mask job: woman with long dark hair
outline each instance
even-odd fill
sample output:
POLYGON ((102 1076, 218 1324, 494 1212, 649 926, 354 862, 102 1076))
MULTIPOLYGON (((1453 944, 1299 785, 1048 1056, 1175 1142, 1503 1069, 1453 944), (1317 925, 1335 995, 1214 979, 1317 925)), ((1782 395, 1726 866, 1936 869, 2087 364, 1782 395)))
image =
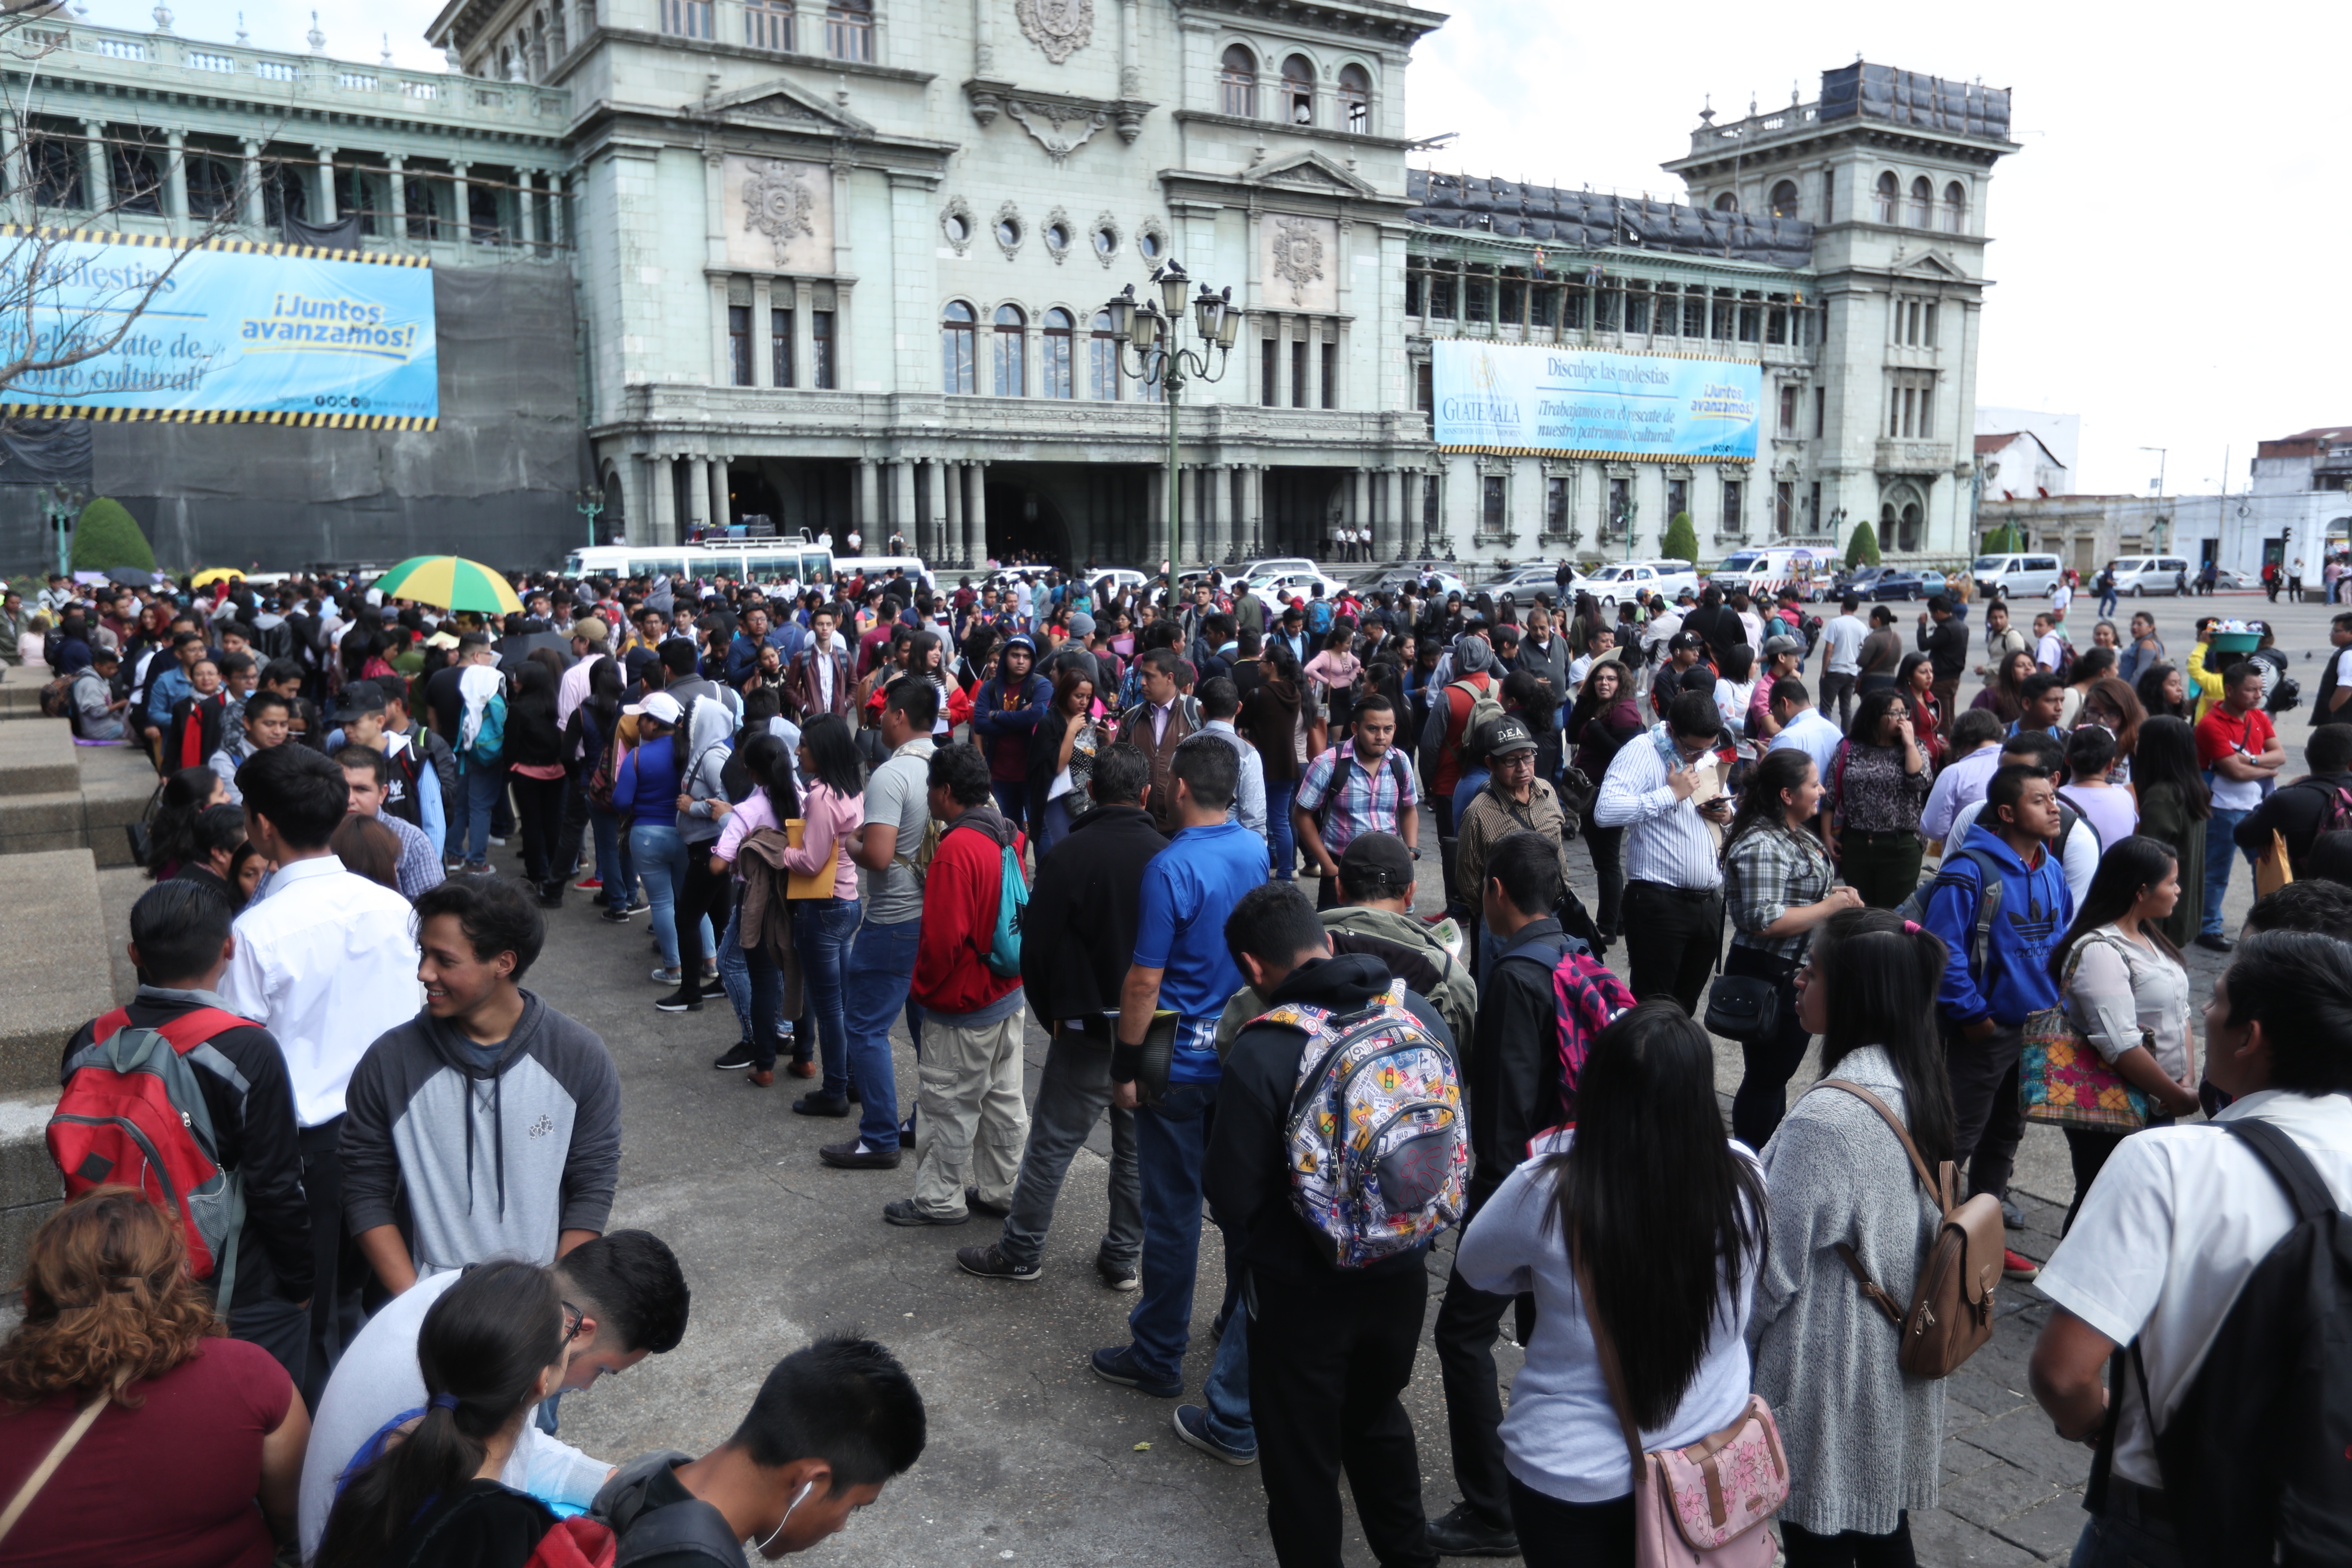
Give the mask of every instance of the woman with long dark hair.
POLYGON ((158 788, 147 831, 148 849, 144 866, 152 880, 169 880, 184 863, 193 858, 197 819, 208 806, 230 803, 226 787, 214 769, 201 764, 180 769, 169 775, 158 788))
POLYGON ((1916 651, 1905 655, 1898 667, 1895 687, 1909 710, 1914 735, 1931 773, 1942 764, 1947 748, 1944 738, 1945 718, 1941 703, 1933 689, 1934 675, 1930 656, 1916 651))
POLYGON ((1671 999, 1634 1006, 1597 1036, 1578 1080, 1575 1127, 1548 1135, 1481 1209, 1460 1241, 1455 1270, 1473 1288, 1503 1295, 1535 1294, 1537 1320, 1500 1432, 1510 1463, 1509 1497, 1520 1550, 1529 1568, 1632 1563, 1635 1531, 1630 1458, 1597 1352, 1591 1320, 1597 1316, 1615 1348, 1630 1410, 1645 1450, 1688 1445, 1722 1430, 1738 1417, 1749 1395, 1750 1370, 1744 1333, 1766 1236, 1767 1193, 1755 1156, 1725 1137, 1714 1089, 1712 1052, 1706 1033, 1671 999))
POLYGON ((1870 907, 1895 908, 1908 899, 1917 886, 1924 851, 1918 826, 1933 778, 1903 686, 1873 690, 1862 699, 1824 785, 1830 850, 1845 879, 1870 907))
POLYGON ((1242 714, 1244 731, 1263 761, 1266 795, 1267 830, 1275 877, 1284 881, 1294 879, 1297 853, 1291 821, 1291 805, 1310 752, 1310 731, 1317 715, 1310 689, 1301 679, 1301 668, 1294 650, 1279 638, 1269 638, 1261 649, 1261 679, 1242 714))
POLYGON ((1031 737, 1028 757, 1029 820, 1038 827, 1038 860, 1069 833, 1071 824, 1092 807, 1090 786, 1095 757, 1110 743, 1110 736, 1091 718, 1096 691, 1092 676, 1075 660, 1059 670, 1046 712, 1031 737))
POLYGON ((1717 655, 1717 676, 1712 689, 1729 738, 1748 738, 1751 702, 1759 683, 1755 679, 1755 648, 1743 643, 1733 645, 1717 655))
POLYGON ((2119 678, 2110 674, 2091 684, 2084 698, 2077 722, 2102 726, 2114 736, 2116 755, 2108 774, 2109 783, 2121 786, 2131 783, 2131 760, 2137 746, 2139 728, 2147 714, 2131 686, 2119 678))
POLYGON ((565 784, 561 731, 556 721, 557 681, 542 662, 529 657, 518 666, 518 690, 509 705, 502 754, 515 805, 524 862, 524 875, 543 905, 552 907, 562 903, 562 877, 568 868, 555 867, 554 858, 562 824, 565 784))
POLYGON ((2116 657, 2112 647, 2095 647, 2082 651, 2070 671, 2060 717, 2060 729, 2071 729, 2078 723, 2083 706, 2094 686, 2100 680, 2115 678, 2116 657))
MULTIPOLYGON (((587 777, 593 780, 601 771, 608 778, 618 772, 615 737, 620 721, 624 677, 620 660, 604 657, 591 669, 588 693, 572 719, 587 777)), ((627 837, 611 804, 609 789, 601 802, 593 787, 588 794, 589 822, 594 848, 596 889, 606 907, 602 918, 610 923, 625 923, 635 907, 634 869, 628 855, 627 837)))
POLYGON ((1751 1148, 1762 1148, 1784 1114, 1786 1084, 1801 1064, 1811 1036, 1799 1020, 1793 977, 1803 963, 1814 931, 1839 910, 1860 907, 1863 895, 1852 886, 1832 887, 1836 870, 1812 826, 1823 793, 1816 766, 1805 752, 1792 747, 1769 752, 1752 773, 1728 829, 1721 856, 1726 914, 1734 933, 1722 973, 1769 982, 1779 998, 1778 1020, 1770 1036, 1741 1044, 1746 1069, 1733 1102, 1732 1131, 1751 1148))
MULTIPOLYGON (((1613 650, 1592 663, 1568 717, 1565 732, 1567 742, 1576 748, 1571 764, 1596 792, 1617 752, 1646 731, 1632 672, 1621 653, 1613 650)), ((1625 882, 1622 852, 1623 826, 1603 826, 1588 819, 1579 831, 1589 847, 1598 883, 1598 905, 1593 916, 1605 947, 1622 935, 1622 909, 1625 882)))
POLYGON ((310 1568, 421 1568, 426 1564, 463 1564, 467 1568, 520 1568, 556 1521, 544 1503, 498 1480, 535 1407, 559 1387, 567 1368, 580 1314, 563 1302, 553 1273, 541 1266, 516 1260, 497 1260, 474 1266, 425 1311, 415 1346, 428 1404, 372 1436, 344 1476, 310 1568))
POLYGON ((2139 728, 2134 761, 2134 790, 2139 811, 2138 832, 2164 843, 2177 858, 2180 893, 2170 912, 2158 921, 2162 936, 2177 949, 2185 948, 2201 929, 2206 836, 2211 798, 2198 764, 2193 730, 2188 720, 2168 712, 2148 718, 2139 728))
POLYGON ((2146 712, 2150 716, 2164 715, 2176 717, 2193 724, 2195 718, 2195 699, 2179 667, 2168 662, 2159 662, 2142 670, 2134 682, 2135 693, 2146 712))
MULTIPOLYGON (((1862 1099, 1817 1085, 1791 1109, 1762 1154, 1769 1189, 1770 1241, 1758 1287, 1750 1338, 1755 1356, 1754 1389, 1774 1408, 1790 1469, 1790 1493, 1779 1516, 1789 1568, 1861 1564, 1903 1568, 1914 1563, 1908 1512, 1937 1506, 1946 1383, 1906 1376, 1898 1363, 1901 1334, 1861 1292, 1839 1249, 1845 1245, 1887 1296, 1907 1303, 1940 1222, 1895 1131, 1862 1099)), ((1817 931, 1798 983, 1801 1025, 1822 1037, 1822 1076, 1863 1087, 1902 1122, 1929 1170, 1954 1157, 1954 1119, 1934 1003, 1948 952, 1933 934, 1889 910, 1841 911, 1817 931)))
POLYGON ((865 774, 851 731, 844 720, 821 714, 803 728, 797 761, 802 784, 803 840, 781 858, 783 869, 804 878, 832 873, 827 894, 793 901, 793 944, 821 1045, 824 1076, 820 1090, 793 1102, 795 1113, 839 1118, 849 1114, 851 1089, 843 1010, 845 962, 861 914, 856 866, 846 842, 862 831, 865 774))
MULTIPOLYGON (((741 1032, 737 1045, 712 1062, 719 1070, 749 1069, 753 1087, 770 1087, 783 1030, 784 987, 779 955, 757 939, 747 947, 741 941, 741 898, 731 898, 729 921, 719 943, 718 976, 737 1013, 741 1032)), ((740 752, 740 763, 755 787, 730 813, 712 852, 714 869, 736 869, 746 837, 761 829, 784 830, 785 824, 802 816, 793 746, 763 727, 751 733, 740 752)), ((803 1020, 793 1029, 793 1074, 804 1078, 814 1076, 815 1026, 807 1014, 805 986, 803 1020)))
POLYGON ((1971 708, 1990 710, 2000 719, 2004 728, 2016 722, 2023 711, 2022 684, 2037 670, 2033 657, 2030 651, 2020 650, 2010 655, 2003 662, 1996 680, 1989 682, 1970 704, 1971 708))
MULTIPOLYGON (((2159 926, 2184 893, 2177 857, 2169 846, 2147 835, 2133 834, 2106 848, 2082 907, 2061 942, 2052 946, 2049 969, 2060 984, 2069 1019, 2111 1068, 2155 1102, 2148 1126, 2167 1125, 2200 1108, 2190 1023, 2189 984, 2178 947, 2165 937, 2159 926)), ((2061 1227, 2063 1236, 2093 1182, 2126 1132, 2067 1124, 2064 1131, 2074 1174, 2075 1195, 2061 1227)))

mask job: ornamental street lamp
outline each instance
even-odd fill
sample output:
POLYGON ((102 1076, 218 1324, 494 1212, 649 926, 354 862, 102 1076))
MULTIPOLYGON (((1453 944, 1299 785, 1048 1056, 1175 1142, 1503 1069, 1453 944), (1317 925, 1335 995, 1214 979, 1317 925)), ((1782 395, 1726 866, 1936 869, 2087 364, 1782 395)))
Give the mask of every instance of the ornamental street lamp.
POLYGON ((84 502, 81 493, 62 483, 45 488, 41 493, 41 505, 57 539, 58 575, 70 575, 70 539, 72 527, 84 502))
POLYGON ((598 542, 596 521, 598 517, 606 508, 604 493, 600 488, 583 487, 575 491, 575 507, 587 520, 587 546, 593 548, 598 542))
POLYGON ((1171 259, 1153 272, 1150 281, 1159 287, 1161 299, 1136 303, 1132 283, 1108 302, 1118 372, 1145 384, 1160 386, 1168 412, 1167 562, 1164 575, 1164 603, 1176 604, 1181 537, 1180 410, 1183 387, 1191 381, 1216 382, 1224 374, 1245 312, 1231 304, 1231 287, 1213 293, 1204 282, 1191 302, 1197 349, 1180 345, 1189 279, 1179 261, 1171 259), (1137 368, 1129 370, 1125 351, 1133 347, 1137 368))

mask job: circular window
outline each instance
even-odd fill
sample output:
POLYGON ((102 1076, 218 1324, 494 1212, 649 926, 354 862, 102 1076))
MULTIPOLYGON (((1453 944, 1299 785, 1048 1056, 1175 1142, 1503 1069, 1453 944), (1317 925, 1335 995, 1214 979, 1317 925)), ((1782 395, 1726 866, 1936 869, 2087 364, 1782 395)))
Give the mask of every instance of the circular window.
POLYGON ((1159 257, 1161 247, 1160 238, 1156 233, 1146 231, 1139 237, 1139 250, 1145 259, 1155 259, 1159 257))
POLYGON ((943 221, 944 232, 951 243, 961 244, 967 240, 971 234, 971 225, 965 217, 958 214, 949 214, 943 221))
POLYGON ((1048 226, 1045 232, 1044 238, 1049 248, 1057 252, 1067 249, 1070 240, 1068 229, 1058 222, 1048 226))
POLYGON ((1022 231, 1018 221, 1007 218, 999 220, 995 226, 995 236, 1000 244, 1007 247, 1016 247, 1021 243, 1022 231))
POLYGON ((1097 228, 1093 237, 1094 246, 1099 255, 1106 257, 1113 255, 1117 249, 1118 241, 1116 232, 1108 226, 1097 228))

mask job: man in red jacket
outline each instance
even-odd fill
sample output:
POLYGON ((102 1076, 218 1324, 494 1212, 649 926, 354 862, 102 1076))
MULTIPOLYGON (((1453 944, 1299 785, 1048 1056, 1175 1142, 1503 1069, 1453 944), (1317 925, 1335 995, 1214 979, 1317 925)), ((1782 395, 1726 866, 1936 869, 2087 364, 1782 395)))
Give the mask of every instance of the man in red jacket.
POLYGON ((989 763, 975 746, 960 743, 934 752, 928 772, 930 814, 944 825, 937 850, 924 879, 922 916, 911 993, 926 1010, 923 1061, 919 1078, 916 1195, 886 1205, 885 1220, 901 1226, 964 1224, 973 1205, 998 1217, 1007 1213, 1027 1136, 1028 1114, 1022 1089, 1025 994, 1019 975, 999 975, 984 963, 997 927, 1007 847, 1014 850, 1015 874, 1023 839, 992 805, 989 763))

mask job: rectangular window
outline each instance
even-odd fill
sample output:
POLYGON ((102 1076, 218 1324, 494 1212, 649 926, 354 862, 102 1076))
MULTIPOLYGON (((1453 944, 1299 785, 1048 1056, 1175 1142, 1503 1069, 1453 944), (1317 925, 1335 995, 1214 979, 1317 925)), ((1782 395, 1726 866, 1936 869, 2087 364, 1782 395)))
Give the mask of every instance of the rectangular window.
POLYGON ((1919 389, 1917 434, 1920 439, 1930 439, 1934 437, 1933 403, 1933 383, 1919 389))
POLYGON ((1707 333, 1707 302, 1704 293, 1685 293, 1684 298, 1682 326, 1680 335, 1686 338, 1704 339, 1707 333))
POLYGON ((1651 299, 1647 293, 1629 291, 1624 297, 1624 331, 1629 333, 1644 333, 1648 332, 1651 309, 1651 299))
POLYGON ((1418 316, 1422 314, 1422 303, 1423 292, 1423 275, 1420 270, 1409 268, 1405 278, 1404 313, 1408 316, 1418 316))
POLYGON ((1291 343, 1291 406, 1297 408, 1309 407, 1309 344, 1301 339, 1291 343))
POLYGON ((1902 421, 1902 435, 1906 437, 1911 436, 1915 427, 1916 392, 1916 388, 1905 387, 1903 394, 1902 421))
POLYGON ((1723 510, 1721 530, 1726 536, 1741 536, 1745 531, 1742 509, 1742 486, 1740 481, 1727 479, 1722 484, 1723 510))
POLYGON ((1938 346, 1938 325, 1939 305, 1935 302, 1928 302, 1924 306, 1923 346, 1933 348, 1938 346))
POLYGON ((1834 219, 1833 206, 1835 189, 1835 177, 1833 168, 1825 168, 1822 174, 1821 205, 1821 218, 1825 225, 1834 219))
POLYGON ((1042 335, 1041 392, 1047 398, 1069 399, 1075 397, 1074 371, 1072 361, 1072 335, 1067 330, 1048 330, 1042 335))
POLYGON ((1742 303, 1738 308, 1738 342, 1755 342, 1760 340, 1761 310, 1759 306, 1752 303, 1742 303))
POLYGON ((812 384, 817 389, 834 389, 836 385, 835 372, 835 312, 812 310, 812 384))
POLYGON ((1826 387, 1816 387, 1814 391, 1813 428, 1812 433, 1815 438, 1826 437, 1826 387))
POLYGON ((1661 286, 1654 305, 1652 331, 1656 335, 1671 337, 1677 335, 1680 317, 1680 305, 1677 291, 1661 286))
POLYGON ((1499 320, 1505 325, 1523 325, 1526 320, 1527 285, 1524 279, 1506 274, 1501 279, 1499 289, 1499 320))
POLYGON ((1493 320, 1494 289, 1491 270, 1471 267, 1465 272, 1464 297, 1464 319, 1468 321, 1486 323, 1493 320))
POLYGON ((1766 318, 1766 342, 1775 344, 1786 344, 1789 341, 1789 313, 1785 308, 1777 305, 1768 308, 1766 318))
POLYGON ((1328 410, 1336 408, 1336 388, 1338 363, 1336 342, 1328 342, 1321 345, 1319 389, 1320 406, 1328 410))
POLYGON ((1539 286, 1530 289, 1530 324, 1535 327, 1548 329, 1555 327, 1560 289, 1551 287, 1539 286))
POLYGON ((1795 486, 1793 481, 1776 481, 1774 502, 1775 516, 1774 522, 1776 536, 1783 538, 1790 537, 1794 533, 1795 521, 1795 486))
POLYGON ((792 52, 795 48, 793 11, 791 5, 774 0, 745 0, 746 44, 751 47, 775 52, 792 52))
POLYGON ((1822 531, 1822 486, 1817 480, 1810 485, 1807 501, 1807 512, 1805 521, 1808 533, 1818 536, 1822 531))
POLYGON ((1428 313, 1432 318, 1455 319, 1456 275, 1450 266, 1442 264, 1432 268, 1427 279, 1429 294, 1428 313))
POLYGON ((1589 296, 1587 291, 1580 288, 1570 288, 1564 291, 1562 312, 1562 326, 1567 329, 1580 330, 1586 326, 1589 296))
POLYGON ((1563 536, 1568 530, 1570 515, 1569 480, 1564 477, 1553 477, 1547 479, 1546 506, 1546 533, 1563 536))
POLYGON ((751 310, 749 306, 729 306, 728 310, 729 349, 729 366, 730 384, 743 387, 753 384, 751 336, 751 310))
POLYGON ((660 0, 660 14, 663 32, 683 37, 708 39, 712 37, 713 0, 660 0))
POLYGON ((1120 384, 1124 379, 1118 368, 1118 344, 1106 329, 1096 331, 1089 340, 1089 396, 1096 401, 1118 401, 1121 396, 1120 384))
POLYGON ((788 309, 772 309, 771 314, 772 384, 778 387, 794 387, 793 311, 788 309))
POLYGON ((1596 331, 1616 331, 1620 316, 1620 310, 1623 296, 1615 290, 1602 289, 1593 294, 1594 327, 1596 331))
POLYGON ((873 60, 873 19, 872 0, 834 0, 827 7, 826 27, 827 52, 835 58, 869 63, 873 60))
POLYGON ((1614 527, 1624 527, 1630 523, 1630 480, 1623 478, 1612 478, 1609 482, 1609 501, 1608 522, 1614 527))
POLYGON ((1507 514, 1507 479, 1503 476, 1484 476, 1482 500, 1482 531, 1489 534, 1497 534, 1503 531, 1507 514))
POLYGON ((1889 438, 1898 437, 1901 433, 1901 396, 1899 389, 1890 389, 1889 409, 1886 434, 1889 438))
POLYGON ((1732 341, 1735 326, 1736 304, 1727 296, 1713 301, 1713 338, 1717 341, 1732 341))
POLYGON ((1688 509, 1688 480, 1677 478, 1667 479, 1665 485, 1667 520, 1671 521, 1675 517, 1687 513, 1688 509))
POLYGON ((1780 436, 1791 437, 1797 436, 1799 389, 1794 383, 1784 383, 1780 389, 1780 413, 1779 432, 1780 436))
POLYGON ((1417 363, 1414 368, 1415 405, 1424 416, 1433 429, 1433 369, 1431 362, 1425 359, 1417 363))
POLYGON ((1279 342, 1274 339, 1266 339, 1262 341, 1262 405, 1270 407, 1278 406, 1279 342))

